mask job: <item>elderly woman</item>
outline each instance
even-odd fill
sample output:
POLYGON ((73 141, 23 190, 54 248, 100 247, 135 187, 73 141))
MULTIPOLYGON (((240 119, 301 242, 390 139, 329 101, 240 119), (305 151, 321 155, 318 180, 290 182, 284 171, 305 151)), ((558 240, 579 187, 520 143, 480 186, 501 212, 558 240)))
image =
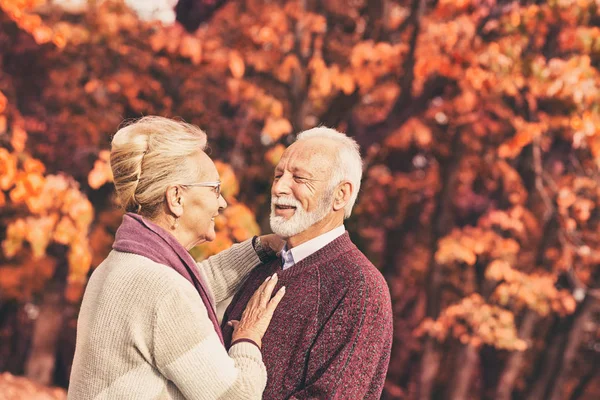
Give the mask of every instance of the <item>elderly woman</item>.
POLYGON ((226 352, 215 312, 215 304, 233 294, 249 271, 261 262, 267 261, 284 244, 271 235, 246 241, 200 263, 195 263, 187 251, 198 243, 215 240, 214 219, 227 204, 220 194, 219 176, 214 164, 204 151, 206 144, 206 134, 195 126, 161 117, 145 117, 117 131, 112 142, 111 163, 117 195, 127 212, 116 234, 113 250, 91 276, 84 296, 78 321, 77 342, 68 395, 70 399, 253 399, 261 397, 267 377, 260 350, 261 340, 284 293, 284 289, 271 296, 277 280, 277 275, 268 278, 255 293, 240 321, 234 321, 234 345, 226 352))

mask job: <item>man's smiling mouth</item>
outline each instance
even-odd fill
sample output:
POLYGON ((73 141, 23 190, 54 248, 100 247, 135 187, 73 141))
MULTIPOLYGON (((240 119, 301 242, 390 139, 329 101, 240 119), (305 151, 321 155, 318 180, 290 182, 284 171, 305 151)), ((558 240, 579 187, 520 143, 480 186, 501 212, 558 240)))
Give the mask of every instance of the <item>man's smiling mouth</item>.
POLYGON ((284 205, 276 205, 274 206, 278 209, 285 210, 290 209, 294 209, 295 211, 296 207, 292 206, 284 205))

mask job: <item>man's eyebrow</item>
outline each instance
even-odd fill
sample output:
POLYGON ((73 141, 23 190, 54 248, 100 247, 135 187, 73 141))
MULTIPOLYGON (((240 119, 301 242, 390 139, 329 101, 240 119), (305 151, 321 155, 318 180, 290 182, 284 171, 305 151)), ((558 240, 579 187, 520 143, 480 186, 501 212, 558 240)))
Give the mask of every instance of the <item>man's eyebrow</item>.
MULTIPOLYGON (((302 178, 313 180, 317 180, 315 179, 314 178, 314 174, 309 171, 304 169, 300 167, 295 167, 290 169, 290 171, 294 174, 300 174, 302 178)), ((275 167, 274 173, 282 173, 284 172, 284 168, 279 167, 275 167)))
POLYGON ((303 169, 299 167, 296 167, 292 169, 292 172, 301 174, 302 175, 306 177, 312 178, 313 176, 313 175, 310 171, 303 169))

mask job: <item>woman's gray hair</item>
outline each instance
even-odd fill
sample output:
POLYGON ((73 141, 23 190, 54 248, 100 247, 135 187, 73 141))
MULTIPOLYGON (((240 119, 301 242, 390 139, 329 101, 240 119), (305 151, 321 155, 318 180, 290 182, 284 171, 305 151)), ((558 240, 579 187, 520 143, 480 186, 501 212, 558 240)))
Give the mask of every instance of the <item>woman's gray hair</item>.
POLYGON ((337 156, 333 164, 330 181, 330 190, 343 181, 347 181, 351 182, 353 189, 350 199, 344 208, 344 218, 350 217, 352 210, 357 198, 361 183, 363 167, 362 159, 360 153, 360 147, 356 141, 343 133, 331 128, 320 126, 299 133, 296 141, 301 141, 313 138, 325 138, 333 140, 338 144, 337 148, 337 156))
POLYGON ((193 156, 206 148, 207 136, 199 127, 180 121, 157 116, 146 116, 130 123, 118 130, 112 140, 110 160, 117 195, 123 208, 127 211, 141 214, 151 219, 158 215, 165 198, 166 189, 171 185, 194 182, 201 174, 193 156))

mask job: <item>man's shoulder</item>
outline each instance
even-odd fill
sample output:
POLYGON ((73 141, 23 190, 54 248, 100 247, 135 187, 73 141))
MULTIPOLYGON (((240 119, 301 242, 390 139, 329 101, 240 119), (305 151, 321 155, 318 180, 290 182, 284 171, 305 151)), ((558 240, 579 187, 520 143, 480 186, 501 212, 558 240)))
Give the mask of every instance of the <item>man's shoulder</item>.
POLYGON ((379 318, 384 325, 389 325, 391 318, 391 298, 389 288, 382 274, 359 249, 353 248, 339 255, 326 264, 320 266, 319 277, 320 297, 324 315, 328 315, 328 310, 343 302, 345 310, 352 309, 354 313, 361 313, 372 316, 371 318, 379 318))
POLYGON ((327 270, 323 274, 329 276, 334 280, 343 280, 347 288, 359 287, 385 289, 388 292, 387 284, 381 273, 363 253, 353 244, 347 251, 341 253, 328 264, 322 267, 327 270))

